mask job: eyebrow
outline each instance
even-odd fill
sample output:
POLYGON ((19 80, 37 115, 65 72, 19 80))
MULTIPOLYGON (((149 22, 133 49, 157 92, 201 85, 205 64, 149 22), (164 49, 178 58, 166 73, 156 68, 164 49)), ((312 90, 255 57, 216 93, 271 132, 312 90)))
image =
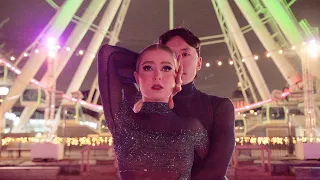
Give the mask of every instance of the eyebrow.
POLYGON ((172 63, 168 61, 162 61, 161 64, 168 64, 172 65, 172 63))
MULTIPOLYGON (((147 64, 155 64, 154 61, 146 61, 142 63, 142 65, 147 64)), ((172 65, 172 63, 168 61, 163 61, 159 64, 168 64, 172 65)))
POLYGON ((185 48, 181 49, 181 50, 186 51, 190 50, 190 48, 189 47, 185 48))
POLYGON ((148 64, 154 64, 154 62, 152 61, 146 61, 142 63, 142 65, 150 63, 148 64))

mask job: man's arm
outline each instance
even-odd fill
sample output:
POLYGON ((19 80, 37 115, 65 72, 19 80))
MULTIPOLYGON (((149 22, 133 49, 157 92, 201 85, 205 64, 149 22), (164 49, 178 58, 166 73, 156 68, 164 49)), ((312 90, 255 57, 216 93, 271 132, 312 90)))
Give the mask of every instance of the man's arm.
POLYGON ((135 68, 136 61, 137 57, 137 53, 131 51, 123 48, 108 45, 104 45, 99 51, 98 56, 98 75, 99 87, 100 95, 108 128, 113 131, 114 127, 114 116, 119 110, 123 97, 122 91, 124 92, 124 96, 129 102, 132 101, 133 96, 137 91, 132 81, 134 80, 133 75, 135 68))
POLYGON ((192 179, 211 180, 222 180, 226 179, 225 177, 226 173, 234 148, 235 143, 234 126, 234 107, 232 103, 229 99, 223 99, 217 106, 216 114, 213 118, 213 128, 211 134, 209 135, 211 139, 210 142, 209 153, 207 157, 204 162, 203 167, 198 173, 199 174, 194 175, 192 179))

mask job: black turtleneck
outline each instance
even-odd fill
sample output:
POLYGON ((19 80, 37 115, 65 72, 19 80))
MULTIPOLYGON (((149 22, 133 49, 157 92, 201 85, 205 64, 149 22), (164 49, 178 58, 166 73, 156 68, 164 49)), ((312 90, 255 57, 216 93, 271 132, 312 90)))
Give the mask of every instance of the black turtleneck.
MULTIPOLYGON (((182 91, 177 94, 174 98, 175 107, 174 112, 180 117, 188 117, 197 118, 207 131, 209 138, 209 153, 207 157, 203 159, 196 155, 192 169, 191 179, 208 180, 216 180, 225 179, 225 175, 233 152, 235 140, 234 135, 234 108, 232 102, 228 99, 206 94, 196 89, 193 82, 192 82, 182 86, 182 91)), ((136 90, 133 85, 134 81, 133 74, 135 68, 137 53, 131 51, 123 48, 106 45, 99 51, 98 61, 99 60, 98 69, 99 67, 99 86, 106 119, 109 119, 109 123, 113 121, 113 114, 119 110, 119 107, 108 107, 109 104, 119 104, 123 96, 121 92, 123 91, 131 106, 136 99, 136 90), (108 74, 101 74, 100 72, 104 72, 109 67, 108 74), (109 95, 112 89, 112 96, 109 95), (107 76, 110 80, 105 80, 107 76), (115 84, 117 86, 111 86, 115 84)))
POLYGON ((177 94, 174 98, 174 109, 177 114, 182 117, 193 117, 199 119, 202 124, 208 133, 210 146, 208 157, 204 160, 198 157, 195 157, 194 165, 192 171, 192 179, 206 180, 207 179, 225 179, 225 175, 233 152, 235 140, 234 131, 234 108, 232 102, 228 99, 210 95, 197 90, 193 82, 192 82, 182 86, 182 91, 177 94))
POLYGON ((182 86, 182 90, 175 96, 177 97, 184 96, 188 96, 197 91, 196 87, 195 86, 194 81, 191 82, 187 84, 183 85, 182 86))

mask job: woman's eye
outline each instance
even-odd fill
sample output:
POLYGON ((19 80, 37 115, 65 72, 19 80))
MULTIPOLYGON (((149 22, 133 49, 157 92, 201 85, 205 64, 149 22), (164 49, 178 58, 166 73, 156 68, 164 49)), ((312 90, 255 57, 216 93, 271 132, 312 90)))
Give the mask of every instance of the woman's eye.
POLYGON ((173 69, 172 68, 171 66, 164 66, 162 69, 163 71, 167 72, 173 69))
POLYGON ((144 71, 151 71, 152 69, 152 67, 150 66, 144 66, 142 67, 144 71))

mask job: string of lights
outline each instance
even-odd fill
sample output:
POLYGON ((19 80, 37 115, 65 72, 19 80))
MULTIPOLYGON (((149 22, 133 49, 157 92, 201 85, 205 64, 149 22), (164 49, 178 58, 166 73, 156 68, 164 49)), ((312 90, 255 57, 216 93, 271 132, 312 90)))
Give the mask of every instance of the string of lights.
MULTIPOLYGON (((285 56, 286 52, 296 52, 297 49, 299 49, 295 46, 290 47, 292 48, 284 48, 271 51, 270 52, 256 53, 251 56, 242 57, 241 62, 244 63, 245 63, 246 59, 252 58, 257 61, 258 60, 262 57, 265 56, 267 58, 271 58, 271 54, 274 53, 278 53, 285 56)), ((224 65, 224 60, 216 60, 216 63, 218 66, 219 67, 223 65, 224 65)), ((228 62, 229 65, 233 65, 234 63, 234 61, 230 58, 226 58, 228 62)), ((206 62, 205 65, 207 67, 211 67, 211 66, 210 62, 206 62)), ((305 44, 307 43, 303 43, 303 47, 305 44)))
MULTIPOLYGON (((264 55, 261 54, 265 54, 266 57, 269 58, 271 57, 271 53, 276 52, 280 54, 285 54, 285 52, 291 51, 291 52, 296 50, 297 49, 296 46, 292 46, 291 48, 284 48, 275 50, 268 52, 260 53, 256 53, 251 56, 242 57, 242 62, 245 62, 247 58, 252 58, 256 60, 260 60, 258 59, 264 55)), ((78 56, 80 56, 84 55, 85 51, 86 50, 81 49, 76 52, 77 57, 78 56)), ((218 66, 222 66, 224 64, 223 61, 224 60, 217 60, 216 62, 218 66)), ((228 62, 229 65, 233 65, 234 63, 232 59, 231 58, 227 58, 228 62)), ((31 52, 24 52, 23 55, 24 57, 28 57, 30 53, 31 52)), ((11 56, 10 59, 11 61, 15 61, 17 59, 13 56, 11 56)), ((208 61, 205 65, 206 67, 210 67, 211 65, 208 61)), ((57 50, 60 50, 61 48, 60 44, 56 46, 57 50)), ((65 47, 66 52, 67 51, 69 51, 72 49, 69 47, 65 47)), ((35 53, 39 53, 40 51, 40 50, 36 48, 34 51, 35 53)), ((95 57, 95 54, 93 54, 89 55, 93 58, 95 57)), ((303 43, 304 46, 307 43, 303 43)))
MULTIPOLYGON (((56 144, 65 144, 68 146, 84 146, 89 145, 93 146, 104 145, 112 145, 113 141, 112 137, 111 136, 109 137, 55 137, 49 142, 56 144)), ((11 137, 7 137, 2 139, 2 146, 5 146, 12 143, 43 143, 48 142, 48 139, 39 137, 15 137, 17 138, 11 137)))
MULTIPOLYGON (((241 61, 244 63, 248 58, 252 58, 255 60, 260 60, 258 59, 264 55, 261 54, 263 54, 268 58, 272 57, 271 56, 271 53, 278 53, 283 55, 287 52, 295 52, 298 48, 295 46, 290 47, 292 48, 284 48, 278 49, 268 52, 260 53, 256 53, 251 56, 242 57, 241 61)), ((76 52, 76 55, 80 56, 84 55, 85 51, 86 50, 81 49, 76 52)), ((223 64, 223 60, 216 60, 216 64, 219 66, 222 66, 223 64)), ((233 65, 234 63, 232 59, 231 58, 227 58, 228 62, 229 65, 233 65)), ((31 52, 24 52, 23 55, 24 57, 28 57, 30 53, 31 52)), ((204 64, 206 67, 210 67, 211 66, 210 62, 208 62, 204 64)), ((13 56, 11 56, 9 60, 13 61, 17 59, 13 56)), ((34 51, 35 53, 39 53, 40 52, 39 49, 36 48, 34 51)), ((71 49, 70 47, 66 47, 65 49, 66 51, 70 51, 71 49)), ((59 50, 62 48, 58 44, 56 48, 59 50)), ((304 46, 308 43, 304 42, 303 41, 302 46, 304 46)), ((89 55, 93 58, 95 57, 95 54, 93 54, 89 55)), ((315 40, 310 41, 310 43, 316 42, 315 41, 315 40)))
POLYGON ((240 145, 249 144, 257 145, 255 144, 262 145, 267 145, 271 144, 276 145, 274 144, 283 145, 288 145, 290 141, 291 140, 293 144, 311 142, 316 143, 320 143, 320 137, 236 137, 236 143, 240 145))
MULTIPOLYGON (((25 52, 23 52, 23 57, 27 58, 31 53, 31 51, 35 51, 33 52, 38 53, 41 51, 37 48, 36 49, 25 52)), ((84 55, 85 51, 86 50, 81 49, 77 51, 76 54, 77 56, 81 56, 84 55)), ((10 56, 10 60, 13 61, 17 60, 16 59, 16 57, 14 56, 10 56)), ((61 48, 60 44, 59 46, 58 44, 55 48, 58 50, 62 49, 61 48)), ((70 47, 66 47, 65 50, 67 51, 71 51, 71 48, 70 47)), ((95 54, 91 54, 90 57, 93 58, 95 57, 95 54)))
MULTIPOLYGON (((237 145, 251 144, 254 145, 287 145, 291 142, 289 141, 291 140, 293 144, 310 142, 315 143, 320 143, 320 137, 236 137, 235 141, 237 145)), ((84 146, 88 145, 92 146, 105 145, 111 145, 113 144, 113 140, 111 136, 109 137, 54 137, 52 141, 49 141, 55 144, 65 144, 68 146, 84 146)), ((11 137, 7 137, 2 139, 2 146, 5 146, 11 143, 42 143, 47 142, 47 139, 40 138, 36 137, 19 137, 15 138, 11 137)))

